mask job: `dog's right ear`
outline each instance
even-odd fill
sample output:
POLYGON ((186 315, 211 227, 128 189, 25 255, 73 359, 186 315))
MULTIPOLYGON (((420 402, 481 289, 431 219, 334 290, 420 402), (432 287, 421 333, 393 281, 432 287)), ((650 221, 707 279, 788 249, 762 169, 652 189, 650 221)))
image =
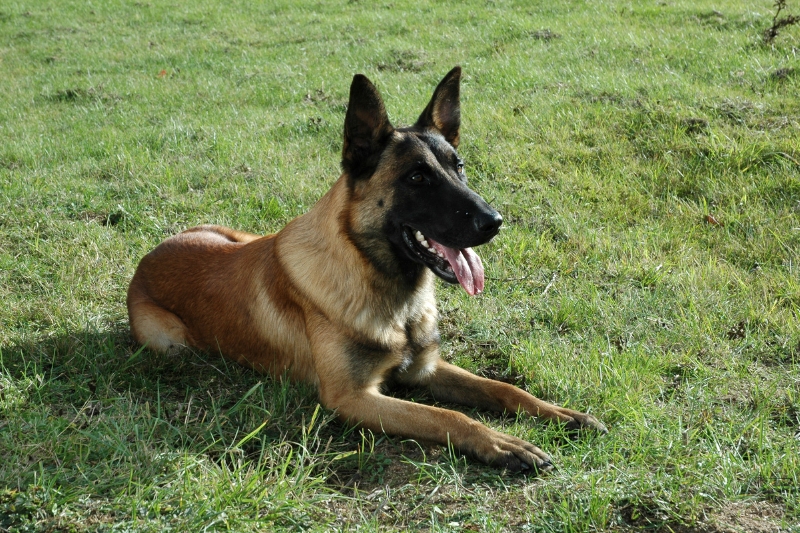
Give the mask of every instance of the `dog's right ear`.
POLYGON ((390 122, 382 100, 375 86, 363 74, 356 74, 353 79, 350 90, 350 96, 345 119, 342 159, 342 166, 344 171, 354 178, 365 177, 372 173, 377 165, 378 159, 382 149, 394 129, 390 122))

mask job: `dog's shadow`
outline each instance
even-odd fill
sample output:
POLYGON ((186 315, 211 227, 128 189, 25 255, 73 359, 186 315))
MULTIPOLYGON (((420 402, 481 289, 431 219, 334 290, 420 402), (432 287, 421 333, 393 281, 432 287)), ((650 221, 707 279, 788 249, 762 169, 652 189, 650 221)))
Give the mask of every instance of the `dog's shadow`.
POLYGON ((168 354, 160 354, 139 346, 131 340, 127 324, 100 332, 83 330, 0 347, 2 357, 2 369, 12 380, 33 381, 39 384, 38 401, 54 413, 68 413, 94 401, 109 404, 130 402, 158 407, 159 412, 153 412, 154 416, 167 417, 170 411, 191 400, 197 408, 204 406, 217 412, 227 412, 235 406, 240 410, 246 404, 261 404, 271 418, 281 416, 291 417, 297 410, 301 417, 305 409, 314 412, 316 404, 315 392, 307 386, 290 384, 284 379, 261 375, 214 354, 187 348, 168 354), (267 392, 255 396, 253 387, 267 392))
MULTIPOLYGON (((356 479, 361 486, 386 482, 391 475, 412 476, 416 464, 434 464, 449 469, 454 461, 466 465, 466 461, 439 446, 364 432, 337 422, 334 413, 319 407, 316 391, 311 386, 259 374, 212 353, 187 349, 164 355, 139 347, 132 340, 126 323, 101 331, 81 330, 0 347, 0 370, 23 396, 18 414, 49 419, 52 431, 42 434, 60 442, 26 442, 33 446, 69 448, 71 438, 77 446, 100 447, 104 441, 117 443, 118 451, 97 450, 97 457, 106 457, 106 453, 135 456, 137 447, 153 446, 167 452, 198 455, 213 461, 228 462, 238 457, 253 461, 263 460, 265 449, 303 450, 314 453, 331 486, 350 489, 356 479), (255 436, 242 442, 253 431, 255 436)), ((64 458, 32 456, 15 467, 21 480, 51 462, 60 464, 64 458)), ((432 403, 429 397, 418 391, 401 391, 402 395, 432 403)), ((469 461, 469 468, 483 471, 485 467, 469 461)), ((21 419, 11 425, 26 425, 21 419)))
MULTIPOLYGON (((466 476, 484 476, 497 470, 467 460, 442 446, 360 431, 337 422, 333 413, 319 407, 316 391, 310 385, 293 383, 286 379, 262 375, 222 358, 219 354, 187 349, 164 355, 139 347, 131 339, 126 322, 104 331, 82 330, 2 347, 1 371, 28 393, 24 409, 50 418, 56 438, 67 441, 74 435, 76 444, 86 441, 92 447, 105 440, 132 450, 138 446, 156 446, 163 451, 197 455, 213 461, 229 463, 239 458, 260 462, 265 455, 264 450, 301 450, 314 454, 332 488, 351 490, 356 483, 363 488, 390 482, 390 477, 402 477, 402 484, 419 475, 419 469, 459 471, 466 476), (243 438, 255 431, 254 438, 243 438)), ((400 389, 386 392, 423 403, 436 404, 428 393, 412 389, 400 389)), ((31 456, 31 464, 18 464, 19 475, 40 469, 43 458, 31 456)), ((448 408, 476 416, 473 409, 447 404, 448 408)), ((481 416, 500 417, 513 424, 513 415, 486 414, 481 416)), ((52 443, 38 442, 31 444, 49 447, 52 443)))
MULTIPOLYGON (((337 440, 346 443, 347 435, 328 420, 332 417, 318 409, 316 394, 309 386, 290 384, 288 380, 260 375, 211 353, 185 349, 172 354, 159 354, 133 344, 126 323, 103 331, 82 330, 0 347, 0 370, 10 386, 5 395, 15 402, 20 417, 49 418, 53 431, 62 442, 76 431, 87 437, 89 445, 96 446, 105 439, 132 449, 148 438, 163 451, 195 454, 221 461, 230 452, 257 456, 260 448, 278 443, 308 445, 309 440, 337 440), (256 436, 239 445, 242 438, 258 428, 256 436), (313 435, 308 434, 311 419, 316 420, 313 435), (13 386, 15 399, 9 396, 13 386)), ((51 446, 42 441, 28 444, 51 446)))

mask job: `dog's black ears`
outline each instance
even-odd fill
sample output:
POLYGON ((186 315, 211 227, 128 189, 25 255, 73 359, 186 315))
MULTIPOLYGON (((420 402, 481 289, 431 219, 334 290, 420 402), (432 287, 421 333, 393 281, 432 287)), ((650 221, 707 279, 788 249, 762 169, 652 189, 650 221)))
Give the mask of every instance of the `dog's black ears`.
POLYGON ((384 144, 394 129, 388 118, 383 101, 375 86, 363 74, 356 74, 353 79, 350 89, 350 95, 345 120, 342 159, 342 165, 345 172, 354 177, 369 173, 377 166, 377 159, 384 144))
POLYGON ((416 122, 415 127, 422 129, 432 129, 442 134, 453 147, 457 148, 459 141, 460 115, 460 90, 461 66, 456 66, 444 77, 435 90, 431 100, 416 122))

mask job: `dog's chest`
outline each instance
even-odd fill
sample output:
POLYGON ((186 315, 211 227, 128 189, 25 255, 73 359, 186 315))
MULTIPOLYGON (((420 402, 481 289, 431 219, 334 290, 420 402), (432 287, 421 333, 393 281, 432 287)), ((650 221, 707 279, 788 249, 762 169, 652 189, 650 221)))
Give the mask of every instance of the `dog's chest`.
POLYGON ((350 346, 352 362, 362 376, 370 380, 380 376, 384 376, 393 371, 403 372, 420 365, 422 359, 427 359, 422 355, 437 350, 439 340, 438 331, 436 326, 437 314, 434 301, 421 301, 418 305, 405 308, 398 308, 396 313, 389 314, 365 314, 359 317, 359 330, 352 340, 350 346))

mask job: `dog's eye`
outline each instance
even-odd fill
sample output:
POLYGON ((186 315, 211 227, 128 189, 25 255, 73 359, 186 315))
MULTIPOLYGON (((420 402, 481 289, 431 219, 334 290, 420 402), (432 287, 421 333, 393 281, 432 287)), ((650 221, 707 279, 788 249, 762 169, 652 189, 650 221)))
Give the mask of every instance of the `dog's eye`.
POLYGON ((464 174, 464 164, 462 163, 458 163, 457 168, 457 173, 461 175, 462 174, 464 174))
POLYGON ((414 183, 415 184, 420 184, 424 182, 424 177, 420 174, 413 174, 408 178, 410 182, 414 183))

